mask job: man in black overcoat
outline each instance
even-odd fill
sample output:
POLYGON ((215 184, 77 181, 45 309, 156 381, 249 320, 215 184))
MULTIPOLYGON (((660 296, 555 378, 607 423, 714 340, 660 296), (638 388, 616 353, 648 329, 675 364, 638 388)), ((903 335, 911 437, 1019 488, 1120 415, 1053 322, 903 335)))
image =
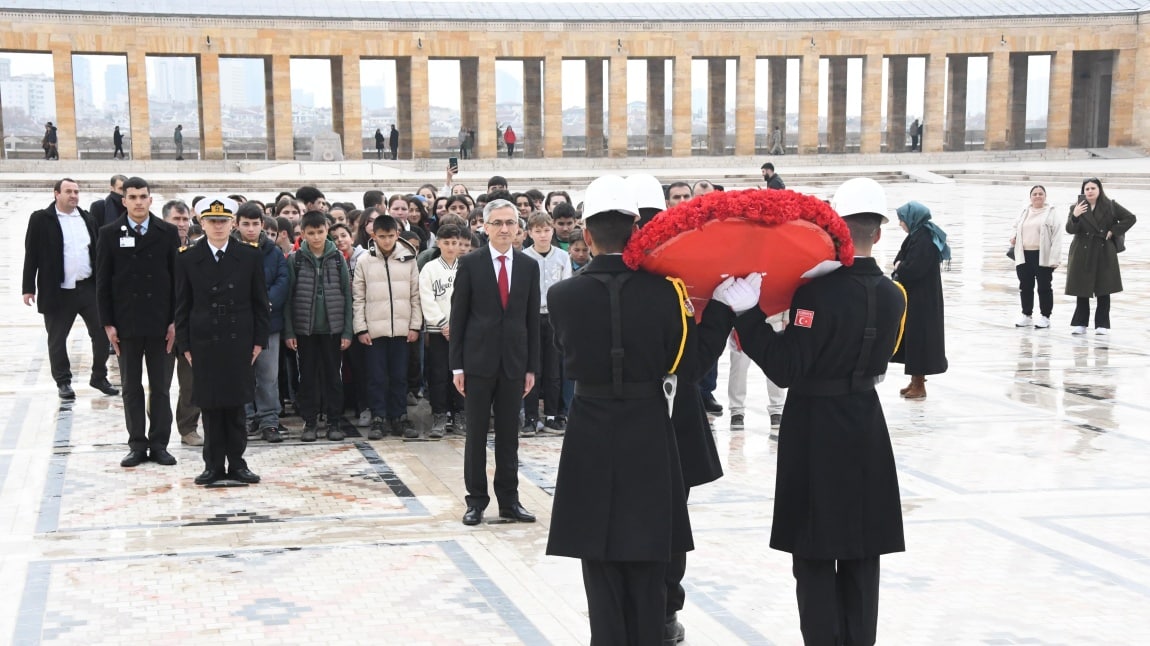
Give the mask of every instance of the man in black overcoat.
POLYGON ((225 196, 208 196, 194 204, 205 231, 205 238, 179 255, 177 260, 176 305, 176 344, 192 366, 194 387, 193 400, 201 409, 205 434, 203 450, 205 469, 195 480, 196 484, 207 485, 226 478, 250 484, 259 483, 260 477, 249 469, 243 457, 247 442, 243 407, 254 399, 254 375, 252 365, 269 340, 269 305, 266 292, 262 255, 257 248, 230 238, 237 203, 225 196))
POLYGON ((886 208, 882 188, 871 179, 859 178, 843 183, 831 203, 848 223, 856 253, 853 264, 816 278, 795 290, 790 310, 791 324, 780 334, 764 323, 766 316, 758 307, 738 317, 736 325, 745 353, 763 369, 767 377, 788 391, 779 437, 775 499, 770 547, 792 554, 802 635, 806 644, 874 645, 877 626, 880 555, 904 550, 900 497, 891 442, 876 388, 901 337, 906 304, 905 292, 883 275, 870 251, 879 238, 886 208))
MULTIPOLYGON (((548 292, 549 309, 567 373, 577 383, 559 465, 547 554, 581 559, 591 625, 592 644, 662 644, 666 609, 666 570, 673 553, 684 553, 693 547, 676 436, 663 390, 663 380, 670 372, 688 382, 699 370, 699 334, 686 303, 670 280, 645 272, 630 270, 620 255, 634 229, 638 212, 633 195, 619 177, 607 176, 588 186, 584 236, 596 257, 577 276, 554 285, 548 292)), ((720 346, 730 328, 730 318, 709 332, 720 346)))
POLYGON ((96 200, 91 203, 89 211, 97 230, 115 221, 126 213, 126 208, 123 202, 124 183, 128 178, 120 173, 111 177, 109 194, 104 198, 96 200))
POLYGON ((167 466, 176 464, 176 460, 167 450, 172 421, 169 393, 170 379, 166 366, 175 339, 174 310, 175 260, 179 244, 177 230, 149 212, 152 199, 147 181, 133 176, 124 183, 126 214, 101 229, 97 242, 97 300, 101 324, 120 362, 125 420, 128 432, 129 453, 121 461, 121 467, 134 467, 148 460, 167 466), (145 364, 148 372, 149 394, 146 407, 142 379, 145 364))

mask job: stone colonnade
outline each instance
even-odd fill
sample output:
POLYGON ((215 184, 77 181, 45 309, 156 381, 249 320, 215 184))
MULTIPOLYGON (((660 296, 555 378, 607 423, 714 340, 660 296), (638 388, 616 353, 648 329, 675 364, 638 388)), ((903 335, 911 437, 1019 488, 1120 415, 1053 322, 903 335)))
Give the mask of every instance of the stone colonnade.
POLYGON ((290 64, 292 58, 329 58, 332 72, 334 129, 342 136, 346 159, 362 158, 361 60, 395 60, 401 159, 430 157, 428 62, 437 59, 459 60, 462 125, 477 130, 476 157, 494 157, 498 146, 495 140, 495 61, 521 60, 524 80, 523 151, 526 157, 562 157, 562 61, 586 61, 586 155, 620 157, 628 154, 626 89, 629 59, 646 61, 648 115, 645 135, 647 156, 689 156, 697 151, 691 135, 691 66, 693 60, 706 60, 708 96, 704 153, 750 155, 756 152, 756 134, 767 135, 778 125, 785 134, 788 62, 797 61, 799 88, 797 137, 792 127, 787 150, 804 154, 846 152, 847 65, 852 58, 862 61, 862 114, 859 153, 900 152, 906 149, 908 59, 925 59, 924 152, 965 149, 967 69, 971 56, 988 58, 985 147, 993 151, 1024 146, 1029 55, 1051 55, 1047 147, 1150 145, 1150 99, 1150 84, 1139 76, 1150 71, 1150 31, 1136 14, 1009 19, 916 19, 892 23, 866 20, 811 23, 593 23, 392 23, 385 21, 245 19, 76 15, 0 12, 0 50, 52 53, 61 158, 76 158, 73 54, 126 55, 133 157, 146 160, 150 153, 146 56, 188 56, 197 59, 202 158, 222 159, 220 57, 258 58, 264 61, 269 158, 293 159, 290 64), (827 144, 820 149, 818 114, 820 60, 828 65, 827 144), (765 60, 769 93, 766 124, 756 122, 755 87, 758 60, 765 60), (735 85, 734 150, 727 148, 726 87, 735 85), (672 92, 669 116, 664 88, 669 67, 672 92), (886 94, 885 134, 879 108, 886 94), (669 150, 664 132, 669 119, 672 127, 669 150), (727 62, 734 60, 736 73, 728 79, 727 62))

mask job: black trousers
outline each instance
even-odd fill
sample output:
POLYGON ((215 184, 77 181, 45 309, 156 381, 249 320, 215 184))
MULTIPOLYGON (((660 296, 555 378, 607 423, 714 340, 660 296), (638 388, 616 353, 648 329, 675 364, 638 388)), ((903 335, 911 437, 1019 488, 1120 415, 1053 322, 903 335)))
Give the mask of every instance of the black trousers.
POLYGON ((176 352, 168 356, 166 366, 166 374, 170 390, 174 372, 178 383, 178 397, 175 412, 175 421, 177 429, 181 436, 195 432, 199 423, 201 409, 192 402, 193 386, 193 374, 191 366, 182 353, 176 352))
POLYGON ((219 472, 225 472, 225 457, 230 471, 246 468, 247 464, 243 457, 247 443, 247 437, 245 425, 245 407, 239 406, 201 409, 205 431, 203 450, 203 456, 206 468, 219 472))
POLYGON ((407 342, 407 354, 406 359, 407 363, 406 374, 406 381, 407 387, 406 391, 416 395, 421 390, 423 383, 423 336, 421 332, 420 338, 413 342, 407 342))
MULTIPOLYGON (((665 613, 666 623, 675 619, 678 611, 683 609, 685 602, 685 590, 682 585, 682 581, 685 575, 687 552, 678 552, 671 555, 671 560, 667 565, 665 577, 666 589, 666 609, 665 613)), ((689 499, 690 487, 687 487, 685 499, 689 499)))
POLYGON ((515 146, 514 142, 513 143, 507 144, 507 155, 509 159, 513 158, 515 146))
POLYGON ((119 341, 120 349, 119 359, 125 420, 128 432, 128 445, 131 450, 166 449, 170 438, 173 418, 170 403, 170 355, 166 351, 167 341, 162 337, 121 337, 119 341), (145 367, 148 375, 149 389, 146 405, 142 378, 145 367))
POLYGON ((123 158, 125 155, 122 144, 115 144, 114 152, 113 154, 114 158, 118 156, 118 157, 123 158))
POLYGON ((541 367, 534 386, 524 400, 525 420, 536 421, 539 415, 538 411, 541 391, 544 404, 544 416, 555 416, 561 414, 561 393, 560 354, 554 342, 554 332, 549 320, 548 314, 540 314, 540 353, 541 367))
POLYGON ((368 384, 370 376, 367 365, 367 359, 368 347, 359 342, 358 338, 353 338, 351 345, 344 353, 344 359, 350 367, 350 383, 345 384, 345 408, 350 407, 355 413, 359 413, 369 408, 370 404, 368 393, 368 384))
POLYGON ((1022 313, 1026 316, 1031 316, 1033 312, 1035 287, 1037 287, 1040 314, 1045 317, 1050 317, 1053 306, 1053 298, 1052 279, 1054 268, 1038 266, 1039 250, 1024 250, 1024 263, 1017 265, 1016 270, 1019 281, 1019 289, 1022 313))
POLYGON ((801 630, 806 646, 870 646, 876 642, 879 589, 879 556, 853 560, 820 560, 806 559, 795 556, 793 560, 793 572, 795 577, 801 630))
POLYGON ((518 503, 518 414, 522 402, 524 379, 509 379, 504 376, 486 378, 468 374, 465 378, 466 395, 464 408, 466 423, 464 476, 467 493, 466 500, 468 507, 486 508, 489 503, 486 469, 486 445, 491 416, 494 412, 495 456, 494 490, 500 508, 509 508, 518 503))
MULTIPOLYGON (((1098 302, 1095 314, 1095 328, 1110 328, 1110 310, 1111 300, 1110 295, 1099 295, 1097 298, 1098 302)), ((1086 297, 1078 297, 1075 310, 1071 320, 1071 326, 1088 326, 1090 318, 1090 298, 1086 297)))
POLYGON ((663 645, 665 597, 666 590, 665 581, 667 564, 663 562, 610 562, 581 560, 585 591, 587 596, 592 646, 659 646, 663 645))
POLYGON ((455 388, 452 382, 452 375, 449 362, 449 342, 442 334, 430 332, 426 334, 427 344, 427 359, 425 367, 428 384, 428 396, 433 414, 455 413, 464 409, 464 399, 455 388))
POLYGON ((106 378, 109 347, 107 336, 99 320, 94 279, 90 278, 77 282, 75 289, 61 289, 58 302, 51 312, 44 313, 49 359, 52 376, 57 385, 71 382, 72 376, 67 349, 67 340, 77 315, 83 319, 92 344, 92 380, 106 378))
POLYGON ((321 397, 329 419, 329 423, 336 423, 342 414, 343 404, 343 390, 340 366, 342 354, 340 348, 341 336, 336 334, 302 335, 297 337, 297 350, 300 378, 300 384, 297 396, 297 402, 300 415, 305 422, 315 422, 320 411, 321 397))
POLYGON ((391 155, 393 160, 398 160, 398 146, 392 146, 390 147, 391 155))

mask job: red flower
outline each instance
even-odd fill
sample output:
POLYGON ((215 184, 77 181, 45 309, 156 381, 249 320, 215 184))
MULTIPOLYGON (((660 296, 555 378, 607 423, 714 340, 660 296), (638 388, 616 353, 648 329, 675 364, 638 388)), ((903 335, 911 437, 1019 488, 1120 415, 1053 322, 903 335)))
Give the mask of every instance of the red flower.
POLYGON ((732 219, 740 219, 770 225, 801 219, 811 222, 825 231, 834 243, 838 261, 847 266, 853 264, 854 249, 846 223, 829 205, 816 197, 787 190, 751 189, 725 192, 717 191, 691 199, 661 213, 632 236, 624 252, 624 262, 633 269, 637 269, 645 256, 680 234, 698 229, 708 222, 732 219))

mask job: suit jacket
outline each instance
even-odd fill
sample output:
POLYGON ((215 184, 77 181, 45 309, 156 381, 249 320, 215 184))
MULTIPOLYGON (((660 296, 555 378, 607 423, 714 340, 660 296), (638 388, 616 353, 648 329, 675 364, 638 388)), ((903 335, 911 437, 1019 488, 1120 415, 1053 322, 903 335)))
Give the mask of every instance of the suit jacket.
POLYGON ((179 352, 191 351, 194 384, 193 402, 203 408, 239 407, 253 400, 254 394, 254 378, 251 359, 253 346, 267 347, 269 332, 269 305, 265 282, 262 253, 252 246, 231 239, 223 258, 217 262, 209 245, 204 241, 180 253, 176 261, 176 344, 179 352))
POLYGON ((126 215, 126 209, 123 205, 122 196, 114 192, 110 192, 108 196, 102 199, 94 201, 90 206, 89 212, 97 229, 98 230, 110 224, 120 217, 126 215))
MULTIPOLYGON (((64 274, 64 250, 63 235, 53 201, 47 208, 34 212, 30 218, 26 235, 22 285, 22 294, 37 293, 37 308, 40 313, 49 313, 54 311, 59 302, 64 274)), ((81 209, 77 209, 87 225, 90 239, 89 250, 91 264, 94 272, 96 265, 95 251, 97 231, 89 214, 81 209)))
POLYGON ((135 233, 133 224, 126 215, 101 229, 97 242, 97 262, 96 266, 97 300, 101 325, 116 326, 119 337, 163 337, 174 320, 175 261, 179 245, 178 234, 175 227, 150 214, 147 232, 142 236, 135 233), (132 246, 123 246, 124 240, 132 240, 132 246))
POLYGON ((521 252, 513 251, 513 255, 508 305, 506 311, 502 308, 490 246, 485 246, 460 258, 454 285, 450 319, 450 362, 452 370, 463 369, 465 374, 493 378, 501 375, 510 379, 522 379, 527 372, 538 373, 540 344, 540 280, 538 263, 521 252))

